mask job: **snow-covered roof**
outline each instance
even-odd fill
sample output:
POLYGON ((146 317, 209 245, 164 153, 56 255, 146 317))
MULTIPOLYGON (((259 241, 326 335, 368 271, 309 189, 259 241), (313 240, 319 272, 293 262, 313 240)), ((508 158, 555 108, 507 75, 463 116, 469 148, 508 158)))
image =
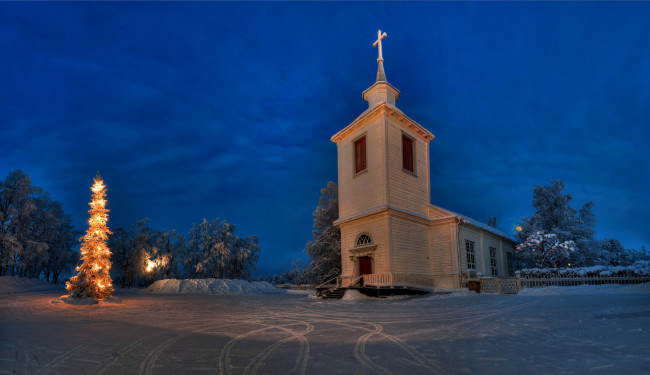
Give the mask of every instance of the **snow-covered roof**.
POLYGON ((485 223, 481 222, 466 215, 460 214, 439 206, 431 205, 439 209, 449 212, 450 215, 455 216, 467 223, 474 226, 509 240, 513 242, 518 242, 512 236, 496 228, 490 226, 485 223))

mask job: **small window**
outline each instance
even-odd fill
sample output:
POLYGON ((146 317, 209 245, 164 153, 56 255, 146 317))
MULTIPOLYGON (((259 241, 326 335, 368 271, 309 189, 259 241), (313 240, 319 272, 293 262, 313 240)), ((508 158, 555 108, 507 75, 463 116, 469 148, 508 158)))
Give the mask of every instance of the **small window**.
POLYGON ((403 163, 403 169, 408 171, 414 174, 414 140, 406 135, 402 133, 402 141, 403 163))
POLYGON ((366 140, 365 136, 354 142, 355 154, 355 174, 363 171, 367 169, 366 158, 366 140))
POLYGON ((509 276, 513 276, 514 274, 513 258, 513 254, 509 252, 507 254, 506 252, 507 260, 507 264, 509 276))
POLYGON ((476 269, 475 259, 474 246, 474 242, 467 240, 466 241, 466 247, 467 267, 469 269, 476 269))
POLYGON ((360 246, 367 245, 372 243, 372 241, 369 235, 365 234, 363 234, 359 236, 356 242, 356 246, 360 246))
POLYGON ((491 273, 494 277, 498 275, 497 258, 496 253, 496 248, 492 247, 489 247, 490 263, 491 269, 491 273))

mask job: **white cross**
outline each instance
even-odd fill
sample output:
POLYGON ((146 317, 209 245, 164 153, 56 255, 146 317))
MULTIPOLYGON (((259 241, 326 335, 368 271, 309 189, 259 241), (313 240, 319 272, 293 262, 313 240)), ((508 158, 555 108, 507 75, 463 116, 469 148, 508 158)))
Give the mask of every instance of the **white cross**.
POLYGON ((382 34, 381 30, 378 30, 377 35, 378 35, 378 39, 373 43, 373 47, 376 47, 378 44, 378 61, 383 61, 382 50, 382 45, 381 40, 388 36, 387 35, 385 32, 382 34))

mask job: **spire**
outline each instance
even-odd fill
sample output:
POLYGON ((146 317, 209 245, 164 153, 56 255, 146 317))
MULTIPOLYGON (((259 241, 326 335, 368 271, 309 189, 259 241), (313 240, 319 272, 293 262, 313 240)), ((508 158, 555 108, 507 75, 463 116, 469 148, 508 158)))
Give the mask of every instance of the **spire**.
POLYGON ((377 33, 378 37, 377 40, 373 43, 373 47, 378 47, 378 56, 377 60, 378 66, 377 74, 375 83, 371 87, 364 91, 362 95, 364 100, 368 101, 369 105, 369 109, 380 103, 385 103, 394 106, 399 97, 401 92, 388 83, 386 77, 383 65, 382 46, 382 40, 387 37, 387 33, 383 33, 379 29, 377 33))
POLYGON ((383 63, 383 59, 378 59, 378 69, 376 78, 376 82, 387 82, 386 76, 384 70, 383 63))
POLYGON ((377 60, 378 64, 378 69, 376 78, 376 82, 387 82, 386 76, 384 71, 383 62, 384 60, 382 54, 382 40, 388 36, 385 32, 382 34, 381 30, 377 31, 378 39, 373 43, 373 47, 378 46, 378 56, 377 60))

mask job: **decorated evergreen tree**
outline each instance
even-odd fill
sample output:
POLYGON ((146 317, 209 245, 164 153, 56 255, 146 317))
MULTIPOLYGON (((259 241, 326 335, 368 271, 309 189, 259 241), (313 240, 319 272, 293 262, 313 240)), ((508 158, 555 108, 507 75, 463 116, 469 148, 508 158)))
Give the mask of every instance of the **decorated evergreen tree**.
POLYGON ((98 171, 91 188, 92 194, 92 201, 88 204, 91 206, 89 223, 89 227, 84 237, 79 238, 82 242, 81 251, 81 265, 75 269, 79 272, 66 283, 66 288, 72 298, 91 298, 98 300, 109 298, 113 295, 112 281, 109 272, 111 265, 110 259, 111 253, 107 243, 108 237, 111 233, 107 226, 108 215, 109 211, 106 207, 106 188, 98 171))

